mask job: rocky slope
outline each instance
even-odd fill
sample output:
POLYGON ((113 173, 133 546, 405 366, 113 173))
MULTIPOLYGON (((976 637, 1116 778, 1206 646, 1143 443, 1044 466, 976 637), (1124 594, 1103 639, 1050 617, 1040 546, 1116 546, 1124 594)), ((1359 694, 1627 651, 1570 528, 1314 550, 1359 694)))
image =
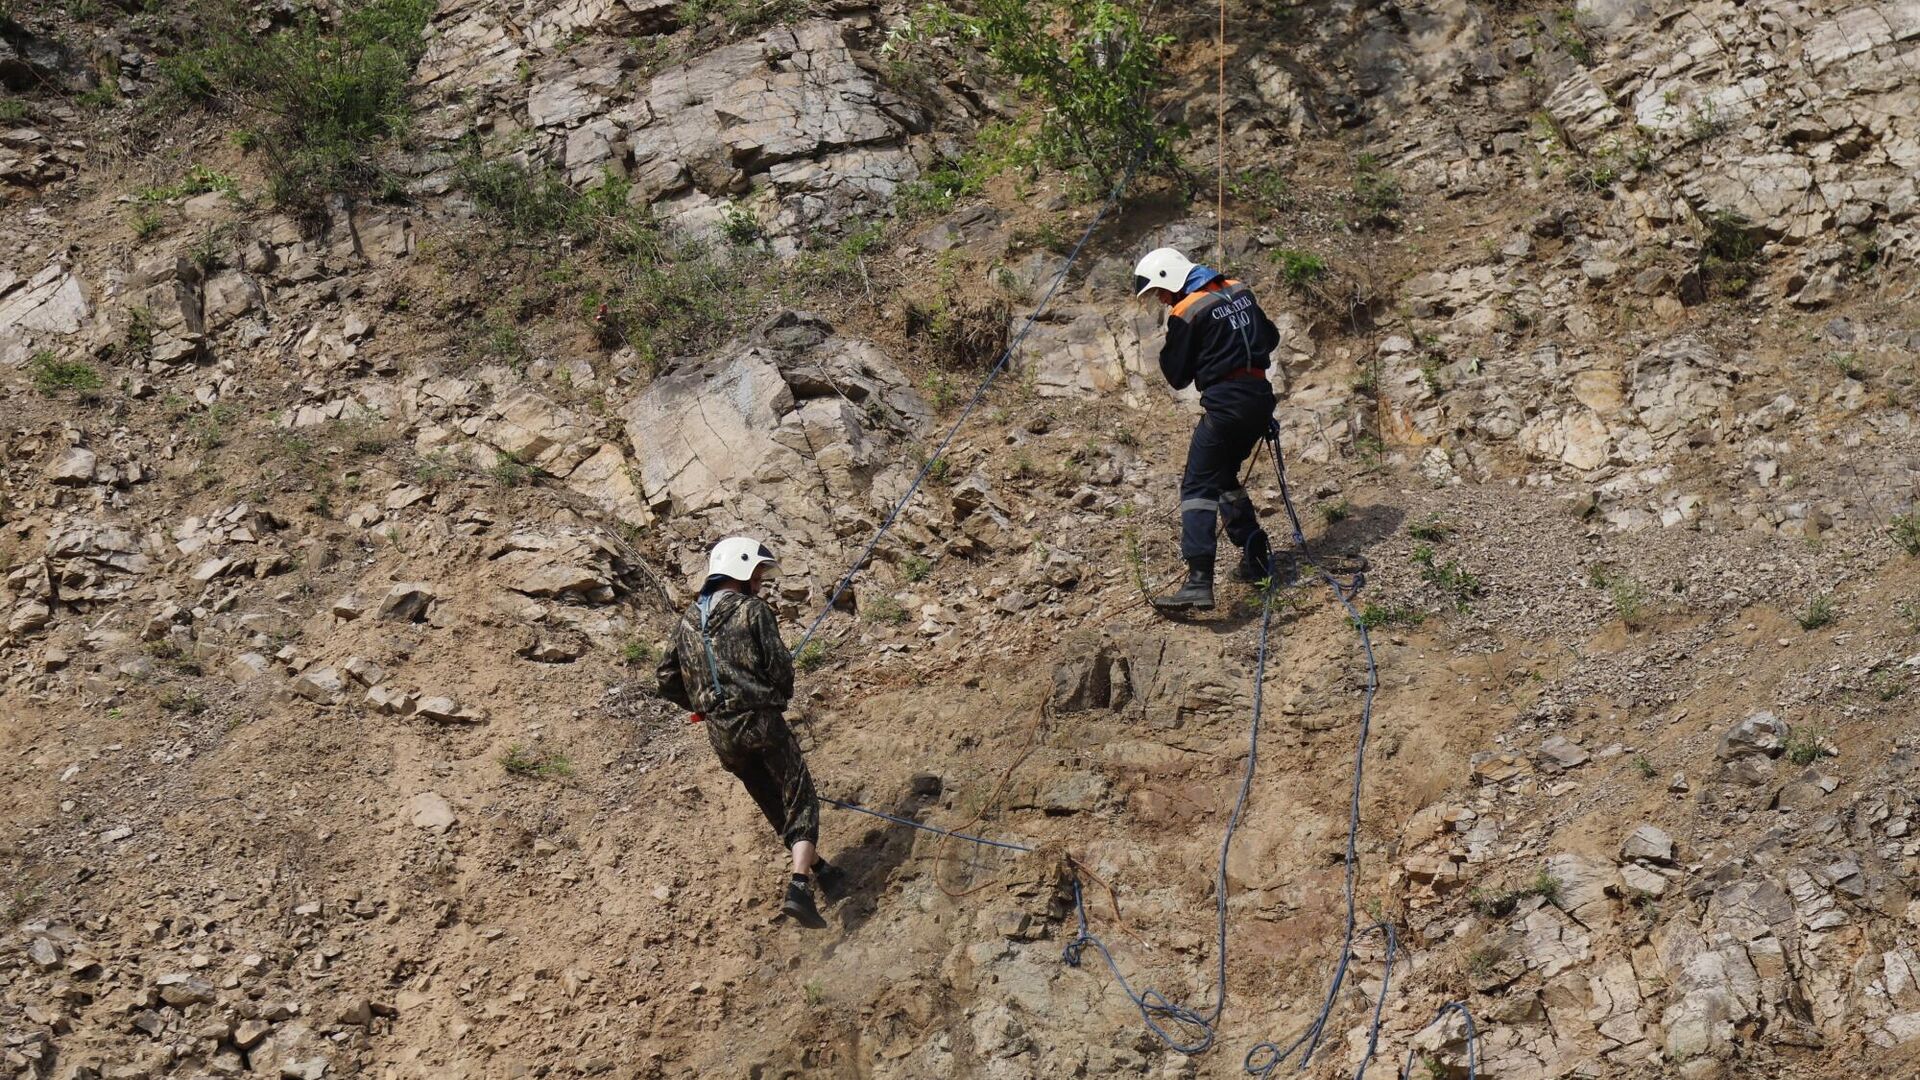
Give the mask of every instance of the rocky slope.
MULTIPOLYGON (((1092 951, 1067 967, 1077 865, 1091 923, 1132 985, 1203 1010, 1214 1001, 1214 859, 1247 762, 1259 597, 1236 589, 1209 620, 1157 621, 1140 601, 1175 572, 1172 509, 1192 402, 1159 384, 1154 315, 1124 298, 1130 262, 1150 245, 1212 246, 1214 195, 1152 178, 1119 207, 823 631, 796 704, 826 794, 1036 848, 1022 856, 831 811, 826 849, 855 879, 821 934, 773 918, 779 852, 698 731, 649 693, 648 669, 712 537, 746 529, 782 554, 781 614, 809 621, 920 467, 1097 208, 1070 177, 1017 169, 941 194, 964 149, 1022 107, 957 41, 908 54, 910 10, 852 3, 743 9, 642 0, 441 2, 411 80, 412 131, 382 154, 394 197, 275 211, 263 161, 226 138, 230 111, 154 126, 170 40, 151 12, 16 3, 0 23, 0 417, 0 695, 0 1061, 16 1076, 1236 1076, 1256 1042, 1291 1043, 1324 1000, 1344 933, 1347 824, 1365 667, 1348 617, 1311 578, 1277 596, 1255 778, 1225 869, 1229 994, 1211 1051, 1170 1053, 1092 951), (530 239, 478 191, 475 155, 620 190, 702 251, 712 315, 641 311, 585 234, 530 239)), ((1585 2, 1572 9, 1445 2, 1230 5, 1225 263, 1255 284, 1282 326, 1289 477, 1315 551, 1370 564, 1361 598, 1379 664, 1355 863, 1360 924, 1393 923, 1399 950, 1364 933, 1308 1075, 1467 1076, 1464 1001, 1481 1077, 1822 1077, 1920 1070, 1914 766, 1916 370, 1914 168, 1920 134, 1920 4, 1585 2), (1367 1022, 1392 962, 1377 1048, 1367 1022)), ((1208 17, 1163 15, 1182 154, 1201 175, 1215 163, 1208 17)), ((1259 470, 1251 487, 1271 529, 1282 530, 1278 486, 1259 470)))

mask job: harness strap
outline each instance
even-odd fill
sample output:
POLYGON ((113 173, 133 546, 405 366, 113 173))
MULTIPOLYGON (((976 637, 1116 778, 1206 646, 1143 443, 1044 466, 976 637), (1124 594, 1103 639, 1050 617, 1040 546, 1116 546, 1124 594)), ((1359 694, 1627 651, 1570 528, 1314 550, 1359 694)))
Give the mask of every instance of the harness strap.
POLYGON ((714 697, 714 708, 717 713, 725 703, 725 695, 721 683, 715 654, 709 633, 709 618, 715 594, 710 592, 701 594, 696 604, 700 614, 700 626, 703 644, 710 671, 710 676, 714 697))

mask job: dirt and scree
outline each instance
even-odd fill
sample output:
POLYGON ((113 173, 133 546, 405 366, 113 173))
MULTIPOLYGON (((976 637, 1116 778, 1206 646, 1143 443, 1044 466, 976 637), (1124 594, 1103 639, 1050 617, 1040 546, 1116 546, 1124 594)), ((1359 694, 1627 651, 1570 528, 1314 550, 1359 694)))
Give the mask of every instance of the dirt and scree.
MULTIPOLYGON (((446 3, 432 15, 409 91, 411 131, 379 151, 389 198, 276 210, 261 154, 235 145, 242 110, 155 115, 171 36, 150 12, 15 4, 0 27, 0 627, 0 1063, 14 1076, 1235 1077, 1256 1042, 1291 1043, 1319 1007, 1341 949, 1348 811, 1366 670, 1349 616, 1311 576, 1274 591, 1255 780, 1225 868, 1229 993, 1211 1051, 1183 1057, 1154 1039, 1094 950, 1067 967, 1077 867, 1091 924, 1133 986, 1200 1009, 1213 1004, 1215 861, 1248 755, 1261 596, 1236 584, 1207 618, 1166 622, 1142 598, 1177 581, 1175 490, 1194 403, 1159 384, 1156 313, 1124 300, 1131 259, 1160 242, 1207 251, 1215 238, 1211 91, 1174 110, 1193 184, 1147 179, 1119 207, 806 655, 794 710, 823 794, 1036 849, 989 850, 830 808, 823 848, 852 878, 818 933, 776 917, 782 853, 695 726, 651 694, 651 669, 713 537, 748 530, 783 556, 776 604, 796 639, 1049 283, 1098 206, 1083 183, 1042 168, 977 177, 957 199, 913 187, 1022 105, 964 52, 903 72, 898 4, 784 8, 770 21, 655 1, 446 3), (509 230, 468 192, 475 156, 524 161, 586 187, 612 167, 662 230, 690 238, 718 306, 658 307, 601 240, 509 230)), ((1593 3, 1231 5, 1227 267, 1253 283, 1280 325, 1289 483, 1313 551, 1354 567, 1380 673, 1358 810, 1357 920, 1396 927, 1374 1072, 1464 1078, 1469 1045, 1447 1001, 1471 1008, 1481 1077, 1896 1077, 1920 1070, 1912 679, 1920 666, 1912 254, 1920 23, 1910 5, 1593 3)), ((1365 933, 1307 1076, 1352 1075, 1389 956, 1365 933)), ((1167 19, 1175 86, 1211 85, 1211 19, 1167 19)), ((1247 483, 1270 531, 1288 532, 1266 460, 1247 483)))

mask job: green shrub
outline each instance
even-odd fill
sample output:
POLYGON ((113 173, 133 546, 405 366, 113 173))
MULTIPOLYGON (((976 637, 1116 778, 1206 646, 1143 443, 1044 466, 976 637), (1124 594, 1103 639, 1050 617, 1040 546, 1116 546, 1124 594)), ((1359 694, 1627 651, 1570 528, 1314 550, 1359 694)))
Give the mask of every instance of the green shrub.
POLYGON ((385 178, 373 161, 380 144, 404 131, 408 123, 408 80, 425 46, 422 33, 437 6, 434 0, 362 0, 329 21, 310 11, 288 28, 263 36, 253 33, 248 8, 231 0, 205 0, 192 10, 194 42, 160 61, 164 96, 178 103, 234 103, 260 122, 253 141, 269 157, 270 189, 278 204, 311 209, 329 191, 371 188, 385 178))
POLYGON ((35 353, 29 360, 27 368, 34 387, 43 395, 53 397, 70 391, 81 397, 93 396, 103 387, 103 379, 97 370, 84 362, 59 360, 51 351, 43 350, 35 353))
POLYGON ((797 669, 802 672, 811 672, 824 666, 834 658, 834 648, 827 640, 817 638, 809 641, 794 654, 794 662, 797 669))
POLYGON ((929 560, 921 556, 909 554, 902 561, 902 571, 907 581, 916 583, 925 580, 931 572, 932 564, 929 560))
POLYGON ((1896 542, 1911 556, 1920 556, 1920 509, 1895 516, 1891 519, 1891 532, 1896 542))
POLYGON ((532 483, 539 473, 537 469, 522 462, 512 454, 501 452, 497 457, 495 463, 488 471, 490 477, 496 485, 505 488, 518 487, 532 483))
POLYGON ((1289 249, 1277 249, 1272 257, 1279 263, 1283 280, 1292 288, 1301 289, 1321 280, 1328 275, 1328 266, 1320 256, 1308 251, 1289 249))
POLYGON ((889 596, 880 595, 875 597, 866 604, 863 615, 871 621, 892 625, 899 625, 905 623, 909 617, 907 610, 896 600, 889 596))
POLYGON ((1436 515, 1430 515, 1423 521, 1409 526, 1408 532, 1411 537, 1417 540, 1433 542, 1443 541, 1448 531, 1448 526, 1436 515))
POLYGON ((946 13, 962 33, 982 50, 998 71, 1043 105, 1035 147, 1052 164, 1084 169, 1107 185, 1141 152, 1148 167, 1169 169, 1177 165, 1173 129, 1157 122, 1149 102, 1166 77, 1161 55, 1173 37, 1147 33, 1144 5, 1133 0, 977 0, 970 13, 946 13))
POLYGON ((4 98, 0 98, 0 123, 14 123, 25 119, 28 111, 25 101, 19 98, 9 96, 4 98))

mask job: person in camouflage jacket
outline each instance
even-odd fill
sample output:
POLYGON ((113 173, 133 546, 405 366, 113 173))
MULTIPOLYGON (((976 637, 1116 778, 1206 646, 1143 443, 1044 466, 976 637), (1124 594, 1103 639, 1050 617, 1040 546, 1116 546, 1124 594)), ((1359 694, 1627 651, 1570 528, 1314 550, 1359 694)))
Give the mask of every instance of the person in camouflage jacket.
POLYGON ((782 906, 786 914, 807 925, 821 924, 810 888, 815 877, 829 893, 837 886, 838 871, 818 856, 819 804, 804 757, 783 713, 793 692, 793 658, 780 636, 773 609, 757 595, 776 565, 765 547, 752 539, 735 537, 721 541, 710 554, 708 576, 698 598, 676 625, 671 646, 657 669, 660 695, 704 718, 709 740, 722 766, 737 777, 792 853, 792 869, 782 906))

